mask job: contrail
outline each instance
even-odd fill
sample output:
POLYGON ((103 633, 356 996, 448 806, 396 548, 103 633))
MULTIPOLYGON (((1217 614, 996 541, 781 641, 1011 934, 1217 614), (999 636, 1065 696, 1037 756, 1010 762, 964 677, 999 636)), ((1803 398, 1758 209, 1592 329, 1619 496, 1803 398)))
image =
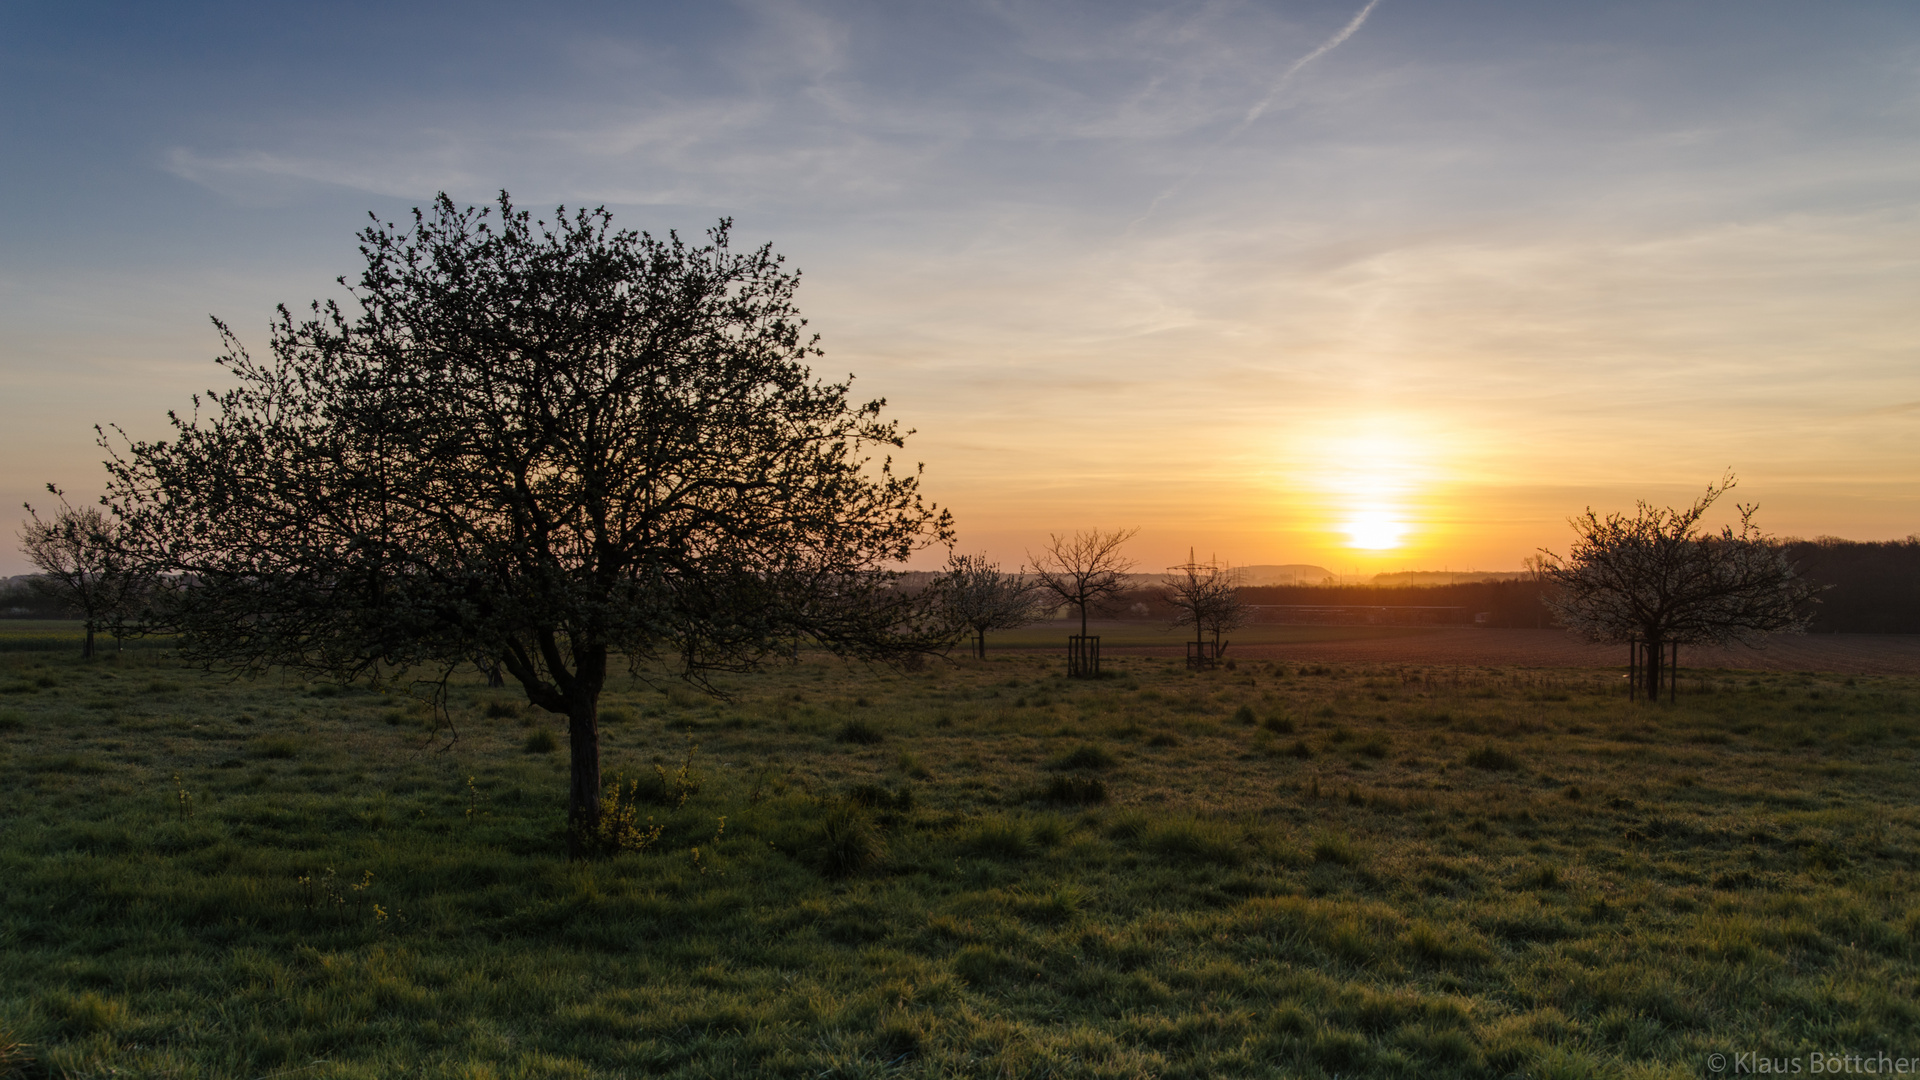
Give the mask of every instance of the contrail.
MULTIPOLYGON (((1231 129, 1206 153, 1210 156, 1232 141, 1267 111, 1292 78, 1308 65, 1339 46, 1360 29, 1380 0, 1369 0, 1359 12, 1339 31, 1288 67, 1274 83, 1264 98, 1250 108, 1245 117, 1231 129)), ((1142 223, 1166 200, 1206 168, 1203 161, 1157 196, 1142 215, 1129 225, 1129 229, 1142 223)))
POLYGON ((1266 96, 1249 110, 1245 117, 1228 135, 1229 139, 1254 122, 1268 109, 1291 78, 1306 66, 1336 48, 1360 29, 1380 0, 1370 0, 1345 27, 1289 67, 1274 84, 1266 96))

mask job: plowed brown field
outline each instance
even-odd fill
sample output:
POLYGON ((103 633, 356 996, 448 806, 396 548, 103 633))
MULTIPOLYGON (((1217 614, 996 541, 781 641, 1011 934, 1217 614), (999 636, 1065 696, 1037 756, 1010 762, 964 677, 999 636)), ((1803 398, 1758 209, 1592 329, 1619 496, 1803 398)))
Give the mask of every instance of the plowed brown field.
MULTIPOLYGON (((1591 646, 1560 630, 1434 628, 1429 630, 1396 629, 1391 636, 1286 643, 1234 644, 1227 654, 1231 658, 1323 663, 1367 663, 1575 668, 1624 667, 1627 661, 1625 646, 1591 646)), ((1920 675, 1920 635, 1830 635, 1776 636, 1762 649, 1681 647, 1681 667, 1887 675, 1920 675)), ((1121 646, 1104 650, 1111 654, 1181 656, 1185 650, 1166 646, 1121 646)))

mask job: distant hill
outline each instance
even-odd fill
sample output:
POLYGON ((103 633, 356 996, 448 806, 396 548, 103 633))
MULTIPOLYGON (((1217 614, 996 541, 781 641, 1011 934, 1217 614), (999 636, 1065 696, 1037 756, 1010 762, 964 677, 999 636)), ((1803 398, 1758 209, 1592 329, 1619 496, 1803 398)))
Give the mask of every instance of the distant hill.
POLYGON ((1319 584, 1335 577, 1333 572, 1321 566, 1308 564, 1263 564, 1234 568, 1235 573, 1243 584, 1253 586, 1300 584, 1319 584))
POLYGON ((1373 576, 1371 582, 1378 586, 1434 586, 1496 581, 1521 580, 1529 575, 1524 571, 1489 572, 1485 571, 1465 570, 1461 571, 1411 571, 1380 573, 1373 576))

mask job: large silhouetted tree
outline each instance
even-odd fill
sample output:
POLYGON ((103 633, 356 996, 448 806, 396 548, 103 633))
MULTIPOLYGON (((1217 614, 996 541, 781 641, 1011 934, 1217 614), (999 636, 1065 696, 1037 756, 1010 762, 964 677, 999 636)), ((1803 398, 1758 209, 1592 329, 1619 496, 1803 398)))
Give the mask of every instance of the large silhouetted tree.
POLYGON ((1648 700, 1657 700, 1663 681, 1663 647, 1674 644, 1754 644, 1770 633, 1803 631, 1817 587, 1796 573, 1781 544, 1764 534, 1752 523, 1756 505, 1738 505, 1739 524, 1713 532, 1699 528, 1702 516, 1735 482, 1730 474, 1685 509, 1657 508, 1641 501, 1634 516, 1615 513, 1602 518, 1590 509, 1570 523, 1578 535, 1566 559, 1543 551, 1543 574, 1556 588, 1544 599, 1560 624, 1595 642, 1641 642, 1648 660, 1642 674, 1648 700))
POLYGON ((870 457, 868 448, 903 446, 904 433, 880 416, 885 402, 851 403, 848 384, 817 381, 805 361, 818 353, 793 302, 798 276, 767 248, 735 253, 725 219, 699 244, 614 229, 606 210, 558 212, 551 222, 533 220, 502 194, 495 209, 460 208, 444 195, 402 228, 376 221, 359 235, 365 261, 348 310, 331 301, 298 318, 280 308, 269 360, 252 359, 223 324, 224 365, 238 383, 174 417, 170 439, 121 443, 109 462, 113 501, 127 534, 174 583, 165 617, 190 654, 213 666, 248 669, 279 665, 349 677, 392 667, 448 671, 475 660, 500 664, 535 706, 567 717, 571 747, 570 821, 576 850, 598 824, 601 794, 597 703, 612 664, 658 664, 703 684, 712 673, 747 670, 808 640, 854 658, 887 659, 938 645, 886 567, 951 532, 946 514, 922 502, 917 479, 870 457))

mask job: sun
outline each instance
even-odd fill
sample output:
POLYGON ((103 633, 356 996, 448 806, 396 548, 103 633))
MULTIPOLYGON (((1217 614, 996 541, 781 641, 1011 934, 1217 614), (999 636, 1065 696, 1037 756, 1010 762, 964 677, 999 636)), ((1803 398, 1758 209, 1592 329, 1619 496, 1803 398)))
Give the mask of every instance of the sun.
POLYGON ((1391 550, 1400 547, 1409 527, 1388 509, 1371 508, 1357 511, 1339 527, 1349 536, 1348 546, 1357 549, 1375 551, 1391 550))
POLYGON ((1298 458, 1310 469, 1310 484, 1319 490, 1317 515, 1327 531, 1348 551, 1372 553, 1397 552, 1419 543, 1429 527, 1424 510, 1441 469, 1436 440, 1426 436, 1419 425, 1398 417, 1375 416, 1362 418, 1350 417, 1336 427, 1303 434, 1307 448, 1298 458))

